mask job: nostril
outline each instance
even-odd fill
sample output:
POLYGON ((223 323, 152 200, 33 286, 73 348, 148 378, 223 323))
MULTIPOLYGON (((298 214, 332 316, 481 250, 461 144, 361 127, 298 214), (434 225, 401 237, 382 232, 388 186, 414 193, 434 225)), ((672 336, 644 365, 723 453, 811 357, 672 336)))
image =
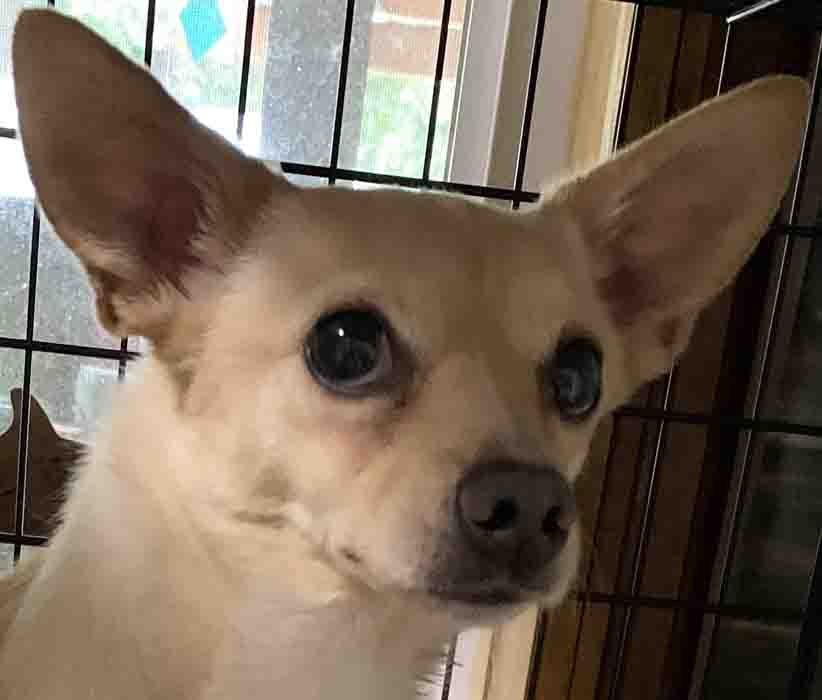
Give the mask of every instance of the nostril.
POLYGON ((507 499, 501 499, 495 503, 491 515, 487 518, 483 520, 475 520, 474 522, 479 528, 490 532, 502 530, 506 530, 512 528, 519 514, 517 505, 514 501, 507 499))
POLYGON ((563 513, 560 506, 553 506, 547 512, 542 522, 542 532, 546 535, 556 535, 565 533, 566 529, 563 525, 563 513))

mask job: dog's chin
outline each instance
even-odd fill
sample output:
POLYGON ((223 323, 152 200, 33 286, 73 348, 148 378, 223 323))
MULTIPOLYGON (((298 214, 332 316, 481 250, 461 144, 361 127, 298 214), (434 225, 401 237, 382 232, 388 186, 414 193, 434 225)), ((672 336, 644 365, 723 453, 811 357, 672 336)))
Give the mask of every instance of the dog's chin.
POLYGON ((429 581, 426 594, 437 605, 450 610, 458 617, 466 617, 474 623, 484 624, 497 623, 514 616, 526 608, 534 605, 552 609, 563 602, 573 581, 573 570, 560 565, 554 565, 536 575, 528 576, 517 576, 511 573, 498 577, 480 577, 473 579, 463 576, 449 577, 447 572, 439 571, 437 576, 429 581))
POLYGON ((474 590, 455 590, 441 589, 429 590, 427 594, 437 607, 444 609, 457 621, 464 621, 469 624, 493 624, 501 622, 516 615, 524 607, 533 602, 534 598, 515 588, 501 586, 474 590))
POLYGON ((427 610, 437 615, 444 614, 447 618, 472 624, 492 624, 508 619, 527 606, 535 604, 545 604, 546 600, 561 599, 564 594, 564 587, 552 584, 545 587, 529 588, 507 583, 479 582, 473 585, 453 585, 448 583, 416 585, 379 575, 374 571, 368 569, 365 561, 354 563, 348 557, 332 557, 331 566, 349 581, 353 589, 369 591, 371 595, 405 599, 417 609, 427 610))
POLYGON ((550 585, 531 588, 505 583, 497 585, 482 583, 470 586, 434 585, 410 585, 406 582, 376 575, 372 571, 367 574, 349 562, 341 566, 339 561, 332 567, 349 582, 351 594, 364 595, 374 601, 391 601, 392 605, 402 601, 412 615, 422 616, 438 629, 445 629, 450 636, 456 634, 469 627, 498 625, 506 622, 533 605, 553 608, 564 599, 568 586, 563 582, 554 582, 550 585))
POLYGON ((573 580, 577 548, 569 546, 564 556, 544 568, 535 570, 491 571, 459 556, 449 557, 437 556, 426 562, 409 561, 399 557, 382 557, 363 554, 363 549, 350 546, 346 541, 336 541, 329 547, 328 538, 324 538, 326 561, 339 574, 350 582, 351 589, 379 599, 406 600, 414 609, 427 611, 437 616, 443 615, 448 619, 475 624, 492 624, 510 618, 529 606, 555 607, 562 602, 573 580))
POLYGON ((505 587, 501 586, 475 590, 459 590, 437 589, 429 590, 428 595, 444 604, 466 605, 479 608, 500 608, 520 605, 528 602, 528 596, 522 591, 512 587, 505 587))
POLYGON ((564 598, 566 591, 566 585, 554 585, 544 588, 526 588, 514 585, 499 585, 482 585, 472 588, 462 587, 458 588, 444 587, 429 588, 426 592, 428 596, 443 605, 466 606, 482 610, 501 610, 518 608, 534 604, 538 604, 553 607, 564 598))
POLYGON ((443 588, 427 589, 426 596, 436 608, 443 612, 460 628, 500 624, 515 617, 527 608, 536 605, 550 605, 549 600, 561 600, 565 591, 528 590, 514 586, 501 585, 478 587, 474 589, 461 588, 457 589, 443 588))

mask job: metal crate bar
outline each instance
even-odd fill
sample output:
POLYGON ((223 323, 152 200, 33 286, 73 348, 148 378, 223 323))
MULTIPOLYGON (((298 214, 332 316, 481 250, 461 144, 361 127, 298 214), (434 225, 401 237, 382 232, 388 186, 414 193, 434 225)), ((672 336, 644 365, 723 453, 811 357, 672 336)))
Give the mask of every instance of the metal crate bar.
POLYGON ((120 351, 121 356, 118 362, 118 379, 122 380, 125 378, 128 360, 129 351, 128 348, 129 340, 127 337, 121 339, 119 352, 120 351))
POLYGON ((630 34, 628 38, 628 54, 626 58, 626 65, 622 81, 616 121, 616 127, 613 134, 613 139, 610 151, 614 152, 624 144, 627 119, 627 110, 630 103, 638 59, 638 40, 641 33, 645 13, 642 5, 635 10, 630 29, 630 34))
MULTIPOLYGON (((767 316, 767 327, 760 369, 754 378, 754 393, 752 403, 752 418, 755 423, 759 420, 763 406, 764 386, 771 374, 773 341, 781 315, 794 239, 788 237, 778 263, 777 282, 773 301, 767 316)), ((800 211, 807 178, 811 144, 815 129, 822 88, 822 42, 819 43, 814 68, 810 109, 805 129, 795 183, 788 211, 788 225, 795 225, 800 211)), ((730 502, 730 528, 727 553, 719 564, 719 599, 724 600, 728 590, 730 569, 735 556, 739 535, 742 498, 748 489, 749 475, 754 449, 755 432, 749 430, 744 438, 739 485, 730 502)), ((708 652, 708 668, 712 662, 715 648, 715 635, 712 634, 708 652)))
POLYGON ((740 9, 736 10, 727 16, 727 21, 731 23, 748 18, 782 4, 783 0, 760 0, 740 9))
POLYGON ((806 615, 806 611, 801 609, 790 609, 761 606, 740 605, 728 603, 713 603, 705 601, 692 601, 680 598, 645 595, 634 595, 587 591, 570 594, 573 599, 590 604, 606 604, 612 606, 628 608, 647 608, 714 615, 720 618, 785 625, 798 625, 806 615))
POLYGON ((28 351, 102 359, 131 361, 136 359, 141 355, 139 353, 122 349, 122 341, 119 349, 70 344, 15 338, 0 336, 0 348, 4 348, 28 351))
MULTIPOLYGON (((675 372, 675 368, 668 373, 663 400, 663 418, 658 423, 654 440, 653 454, 643 502, 638 538, 631 568, 631 579, 630 588, 632 597, 637 595, 640 588, 641 578, 646 558, 646 551, 651 521, 654 512, 658 487, 658 474, 665 442, 667 418, 664 417, 670 403, 675 372)), ((633 607, 628 607, 623 617, 619 637, 616 665, 609 692, 609 699, 613 700, 620 695, 624 669, 625 652, 633 630, 633 607)), ((644 450, 640 449, 636 460, 642 460, 644 450)), ((637 465, 637 473, 641 472, 641 465, 637 465)))
MULTIPOLYGON (((387 186, 394 186, 413 189, 424 189, 461 194, 468 196, 515 202, 536 202, 541 194, 537 192, 527 191, 465 183, 437 180, 425 180, 418 178, 365 171, 320 165, 283 161, 266 161, 272 166, 280 169, 283 173, 329 180, 333 183, 337 180, 387 186)), ((15 129, 0 129, 0 138, 19 138, 15 129)), ((806 232, 804 228, 795 235, 811 236, 822 235, 816 227, 806 232)), ((791 229, 786 229, 781 235, 794 235, 791 229)))
POLYGON ((146 29, 144 44, 144 62, 150 69, 153 55, 153 41, 156 19, 156 0, 148 0, 147 8, 146 29))
MULTIPOLYGON (((48 545, 48 538, 42 536, 26 535, 18 535, 14 533, 0 532, 0 543, 14 545, 15 550, 20 549, 24 546, 32 546, 36 547, 48 545)), ((15 561, 19 559, 19 554, 17 554, 15 561)))
MULTIPOLYGON (((521 128, 514 182, 514 195, 522 192, 526 167, 533 112, 546 23, 549 0, 540 0, 534 33, 525 105, 521 128)), ((530 655, 525 700, 535 700, 538 681, 538 672, 541 662, 547 627, 547 612, 540 609, 530 655)), ((519 208, 521 199, 514 199, 511 206, 515 210, 519 208)))
MULTIPOLYGON (((666 419, 664 416, 658 423, 654 440, 653 454, 641 516, 638 538, 631 568, 631 595, 636 595, 639 591, 642 573, 644 569, 649 531, 656 502, 658 487, 658 474, 664 448, 666 433, 666 419)), ((620 630, 616 663, 609 692, 609 699, 614 700, 621 692, 624 671, 625 653, 634 629, 634 607, 628 607, 624 613, 620 630)), ((673 111, 677 72, 680 63, 688 13, 682 12, 677 33, 677 40, 672 68, 672 76, 666 97, 665 118, 669 119, 673 111)), ((663 416, 669 410, 672 397, 673 384, 677 369, 674 365, 669 371, 666 379, 662 409, 663 416)), ((637 463, 644 458, 643 450, 639 450, 637 457, 637 463)), ((638 463, 635 470, 640 473, 641 465, 638 463)))
POLYGON ((355 10, 355 0, 347 0, 346 12, 343 36, 340 67, 335 115, 333 128, 329 170, 327 177, 328 183, 332 185, 336 183, 343 122, 347 78, 350 61, 350 51, 353 33, 353 25, 355 10))
MULTIPOLYGON (((523 187, 535 97, 545 29, 548 5, 548 0, 540 0, 533 42, 528 85, 522 122, 514 181, 514 194, 521 193, 523 187)), ((513 199, 513 209, 519 209, 521 199, 513 199)))
POLYGON ((792 700, 804 700, 811 697, 812 688, 818 659, 818 654, 822 640, 822 534, 818 543, 814 566, 798 641, 793 671, 790 682, 788 696, 792 700))
MULTIPOLYGON (((147 4, 146 23, 146 28, 144 40, 144 55, 143 60, 149 70, 152 64, 153 54, 154 36, 156 21, 156 0, 148 0, 147 4)), ((120 340, 120 350, 121 356, 118 363, 118 380, 122 381, 125 377, 127 368, 129 339, 125 337, 120 340)))
MULTIPOLYGON (((19 537, 23 534, 26 503, 26 492, 28 461, 32 358, 33 353, 30 347, 24 350, 24 370, 21 403, 21 410, 18 445, 17 478, 16 482, 14 531, 19 537)), ((37 279, 39 258, 40 220, 38 211, 35 206, 32 221, 26 324, 26 341, 30 343, 33 339, 35 316, 37 279)), ((21 544, 14 543, 14 562, 19 560, 21 552, 21 544)))
POLYGON ((808 26, 817 27, 822 26, 822 6, 815 0, 616 0, 644 7, 655 7, 703 12, 720 16, 732 23, 766 13, 778 13, 785 18, 808 26))
POLYGON ((818 226, 808 226, 774 223, 770 230, 770 235, 781 236, 785 236, 799 238, 813 239, 822 237, 822 227, 818 226))
POLYGON ((624 406, 615 410, 614 415, 620 417, 640 418, 652 421, 667 421, 673 423, 725 428, 741 431, 754 431, 760 433, 767 433, 788 434, 809 437, 822 437, 822 424, 811 424, 786 421, 777 419, 749 418, 730 415, 699 412, 682 411, 669 409, 665 410, 638 406, 624 406))
POLYGON ((534 636, 531 647, 531 655, 529 661, 529 667, 525 692, 524 700, 537 700, 537 691, 539 680, 539 672, 544 652, 547 630, 549 622, 549 613, 544 609, 539 609, 538 616, 534 636))
POLYGON ((605 459, 603 479, 592 527, 592 534, 589 559, 582 591, 576 594, 576 598, 580 603, 579 621, 576 632, 572 656, 572 660, 566 697, 568 700, 572 697, 579 655, 581 647, 585 621, 588 610, 590 600, 587 596, 591 588, 595 560, 594 556, 597 551, 600 539, 602 516, 605 504, 606 496, 610 489, 617 444, 619 444, 620 428, 622 421, 620 416, 615 416, 613 420, 606 459, 605 459))
POLYGON ((438 111, 441 83, 444 69, 452 0, 444 0, 438 45, 432 93, 432 97, 425 148, 422 176, 423 183, 430 179, 430 170, 433 153, 433 147, 436 134, 436 120, 438 111))
POLYGON ((632 4, 638 7, 660 7, 674 9, 703 12, 718 15, 725 17, 731 12, 745 8, 746 3, 732 0, 615 0, 622 2, 632 4))
POLYGON ((731 23, 751 18, 757 15, 769 12, 781 12, 783 16, 794 22, 817 28, 822 27, 822 5, 816 0, 760 0, 756 2, 742 3, 742 7, 728 14, 727 21, 731 23))
POLYGON ((238 141, 242 140, 247 102, 247 98, 253 36, 255 16, 256 14, 256 0, 247 0, 246 20, 241 71, 240 89, 238 99, 237 137, 238 141))
MULTIPOLYGON (((493 199, 520 202, 535 202, 539 197, 539 193, 524 191, 517 192, 511 189, 435 180, 424 182, 419 178, 338 168, 334 173, 336 179, 346 181, 388 186, 395 186, 413 189, 428 189, 493 199)), ((331 172, 330 167, 290 162, 283 162, 278 164, 284 173, 322 178, 328 178, 331 172)))
POLYGON ((441 700, 447 700, 449 699, 455 661, 456 647, 457 643, 455 639, 449 646, 444 663, 443 671, 442 688, 440 696, 441 700))
MULTIPOLYGON (((20 433, 18 437, 18 462, 15 501, 15 537, 23 538, 23 527, 25 511, 25 489, 27 481, 27 465, 31 376, 32 350, 26 348, 24 356, 24 373, 21 402, 20 433)), ((40 219, 38 210, 35 205, 32 221, 32 231, 27 302, 26 340, 31 341, 33 336, 36 295, 36 283, 39 260, 39 247, 40 219)), ((13 557, 15 563, 19 560, 24 542, 14 542, 13 557)), ((55 8, 55 0, 47 0, 48 7, 55 8)), ((15 134, 14 129, 9 129, 10 133, 15 134)))

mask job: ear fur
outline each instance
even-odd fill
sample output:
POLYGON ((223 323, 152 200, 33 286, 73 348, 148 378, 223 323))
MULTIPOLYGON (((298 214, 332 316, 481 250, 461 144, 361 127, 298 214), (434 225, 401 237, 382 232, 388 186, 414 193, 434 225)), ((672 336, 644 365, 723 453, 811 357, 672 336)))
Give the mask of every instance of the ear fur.
POLYGON ((779 76, 762 79, 708 102, 665 125, 604 164, 563 187, 558 195, 568 206, 589 251, 596 289, 617 329, 646 346, 638 349, 653 374, 664 371, 686 344, 697 313, 731 282, 772 222, 789 185, 803 137, 809 93, 806 81, 795 77, 779 76))
POLYGON ((59 235, 84 263, 97 294, 98 311, 103 324, 115 335, 143 335, 157 341, 169 319, 168 294, 184 292, 188 273, 196 268, 220 269, 246 241, 250 220, 275 188, 289 186, 196 121, 172 99, 147 71, 131 62, 80 23, 49 10, 24 10, 16 25, 13 42, 14 77, 23 146, 40 203, 59 235))

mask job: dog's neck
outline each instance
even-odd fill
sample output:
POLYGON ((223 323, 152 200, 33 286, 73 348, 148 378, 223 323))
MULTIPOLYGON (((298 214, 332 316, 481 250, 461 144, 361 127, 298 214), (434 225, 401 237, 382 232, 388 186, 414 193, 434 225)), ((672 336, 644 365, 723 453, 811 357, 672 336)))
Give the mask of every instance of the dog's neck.
POLYGON ((97 447, 72 488, 65 519, 23 601, 18 624, 10 629, 0 653, 0 680, 14 678, 16 698, 118 697, 124 700, 151 697, 183 700, 290 697, 310 699, 362 700, 413 697, 416 679, 432 669, 441 639, 431 629, 416 629, 409 608, 340 584, 340 576, 305 550, 305 572, 289 570, 295 547, 310 547, 290 530, 266 533, 265 556, 225 555, 218 534, 204 535, 189 512, 175 501, 170 483, 157 482, 150 474, 175 474, 175 460, 198 458, 186 453, 188 436, 170 433, 178 423, 162 413, 173 408, 156 381, 129 387, 108 428, 98 438, 97 447), (45 670, 25 661, 32 650, 55 661, 45 670), (153 415, 128 415, 129 406, 146 406, 153 415), (150 429, 164 423, 162 440, 150 429), (88 636, 76 640, 78 629, 88 636), (268 575, 255 576, 256 568, 268 575))

